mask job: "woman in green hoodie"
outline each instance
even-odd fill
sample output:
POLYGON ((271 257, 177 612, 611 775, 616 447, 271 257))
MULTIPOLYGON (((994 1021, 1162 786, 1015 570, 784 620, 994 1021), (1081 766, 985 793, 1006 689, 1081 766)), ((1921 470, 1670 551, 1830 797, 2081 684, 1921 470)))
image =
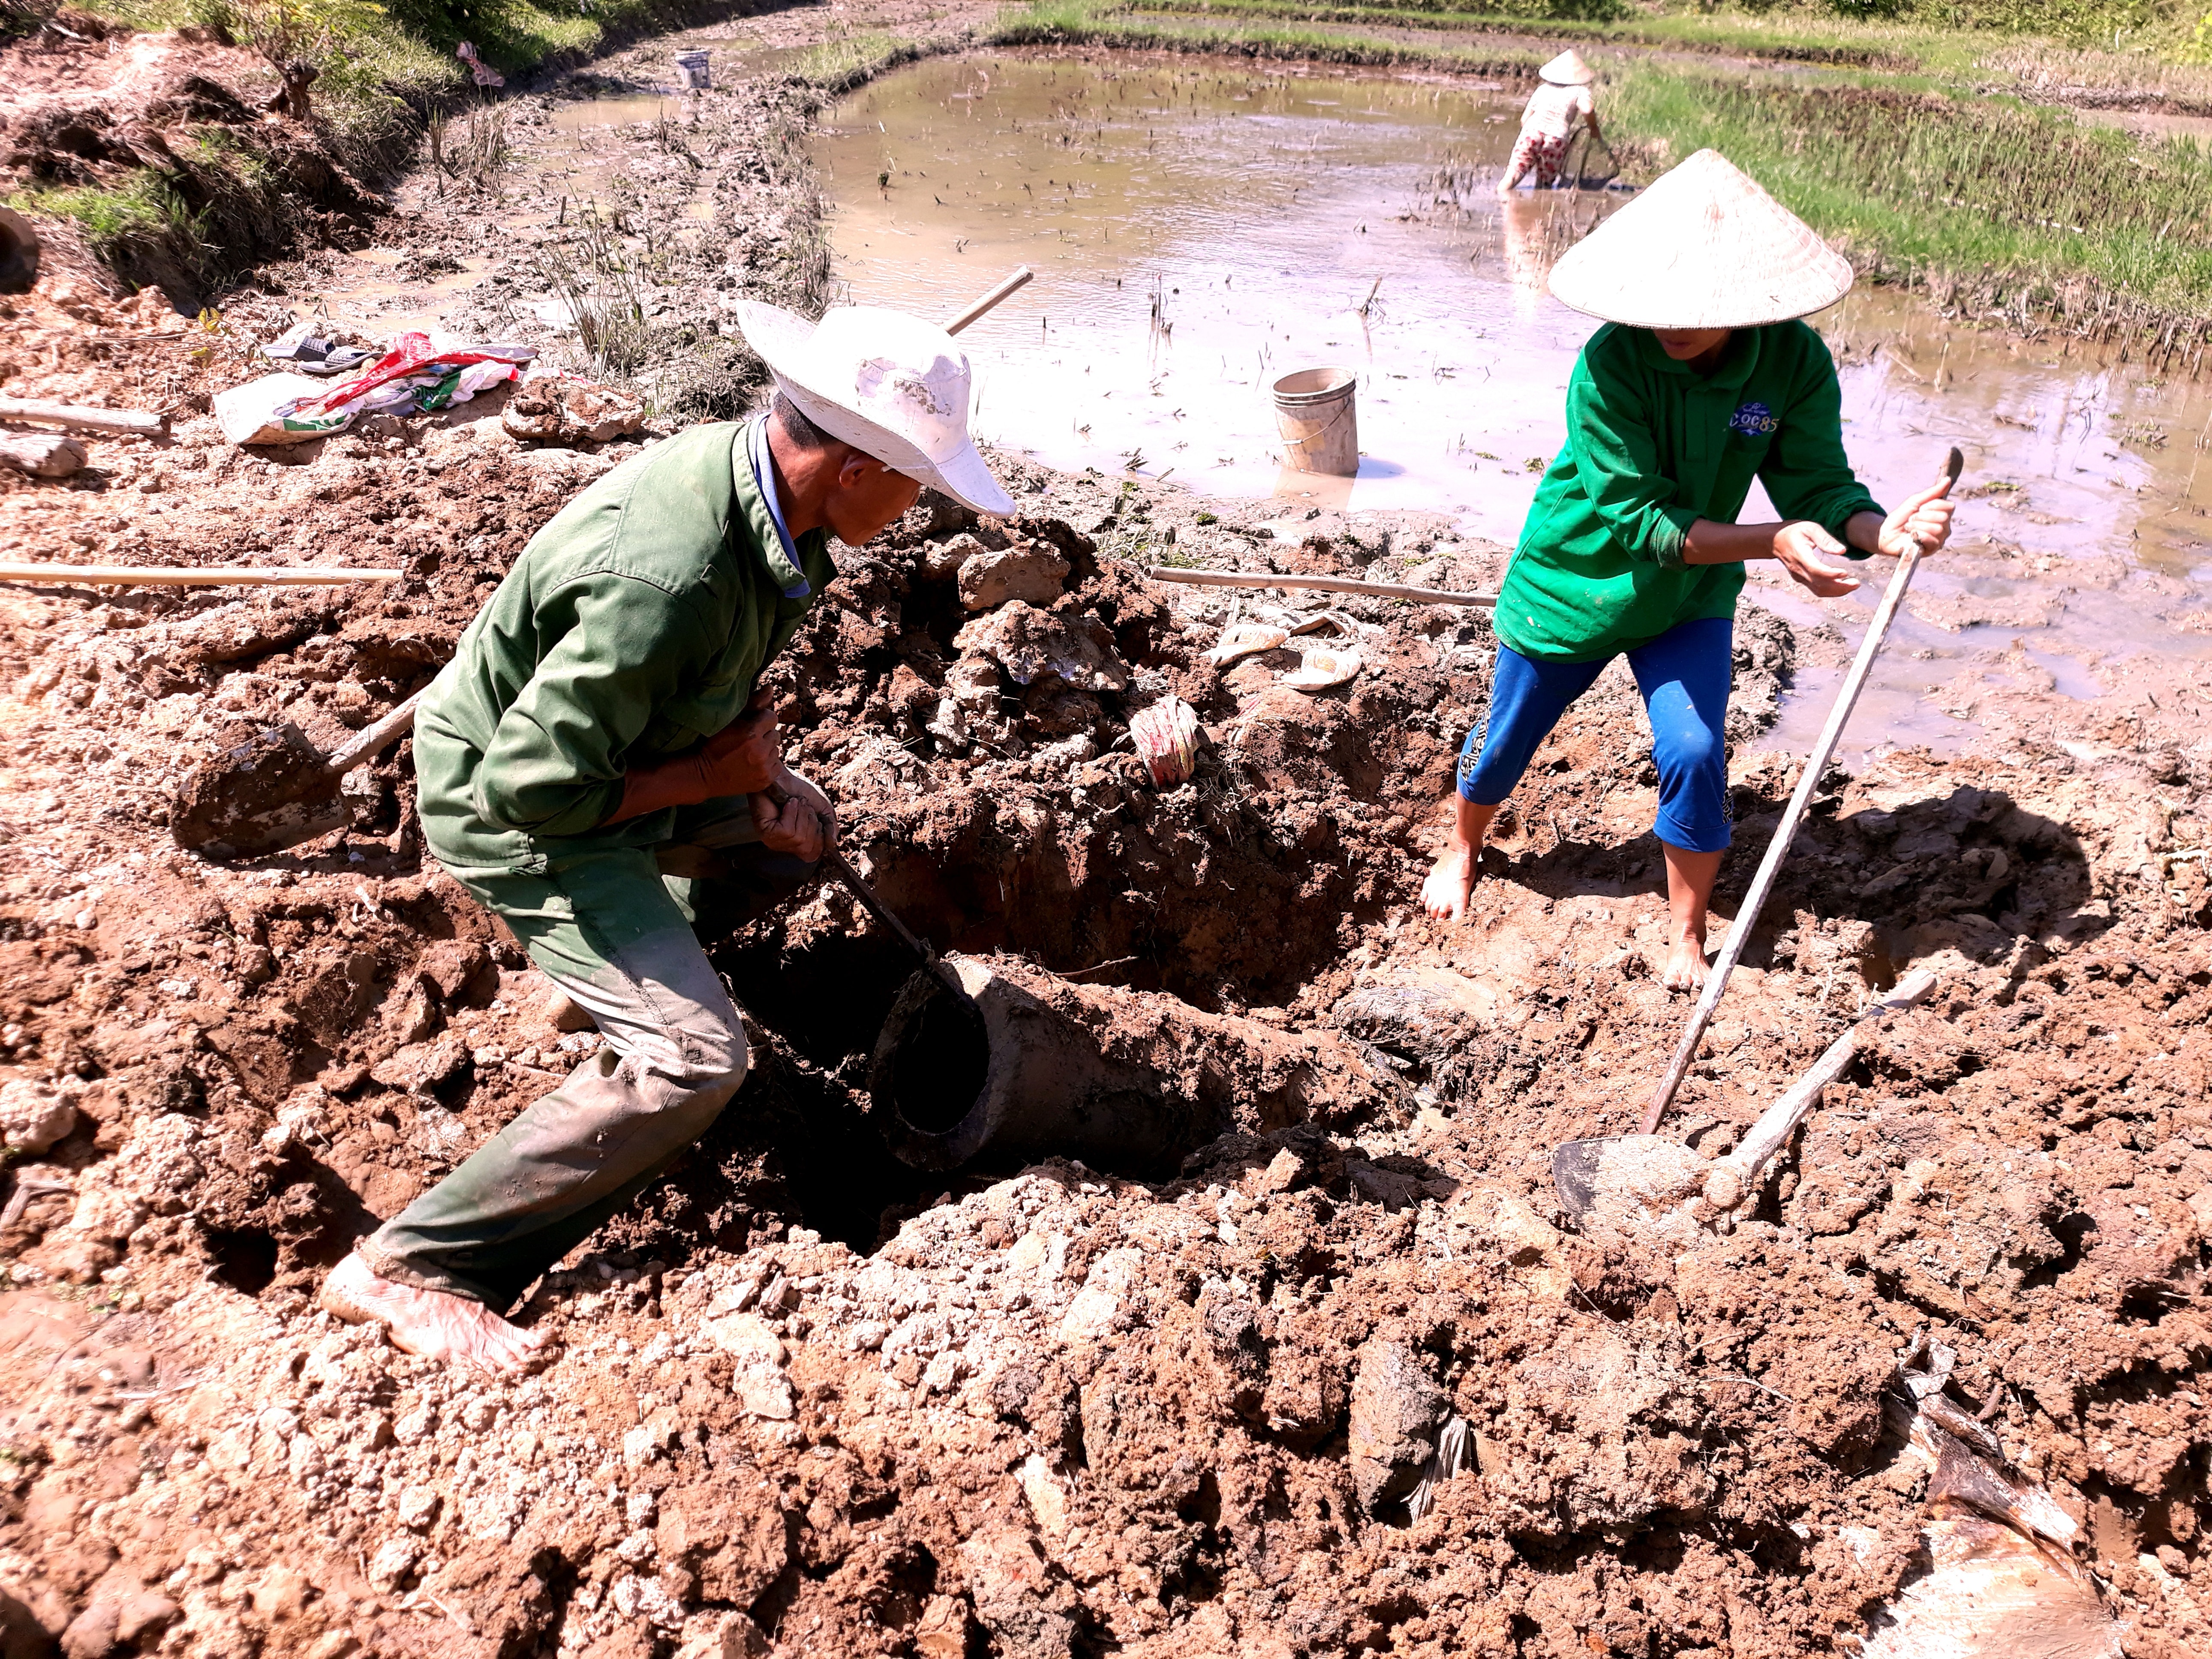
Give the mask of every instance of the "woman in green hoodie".
POLYGON ((1440 921, 1465 915, 1487 827, 1545 736, 1614 656, 1627 655, 1650 718, 1660 789, 1655 830, 1665 852, 1670 915, 1665 982, 1694 989, 1702 971, 1708 902, 1730 833, 1724 736, 1734 611, 1748 560, 1774 558, 1814 595, 1833 598, 1859 585, 1836 559, 1941 548, 1953 513, 1942 482, 1887 514, 1854 476, 1841 447, 1838 381, 1827 348, 1802 318, 1838 301, 1851 284, 1850 265, 1717 151, 1705 150, 1665 176, 1559 262, 1550 285, 1564 302, 1607 321, 1586 343, 1568 389, 1568 441, 1541 483, 1501 592, 1494 623, 1501 642, 1486 720, 1470 734, 1460 761, 1451 832, 1425 884, 1424 908, 1440 921), (1774 524, 1735 523, 1754 477, 1786 518, 1774 524))

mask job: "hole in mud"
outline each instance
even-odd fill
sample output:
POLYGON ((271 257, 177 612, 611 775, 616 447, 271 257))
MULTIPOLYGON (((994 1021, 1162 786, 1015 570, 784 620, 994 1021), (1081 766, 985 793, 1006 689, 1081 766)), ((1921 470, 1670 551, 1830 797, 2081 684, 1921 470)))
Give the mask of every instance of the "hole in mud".
POLYGON ((972 1006, 940 989, 924 1002, 907 1026, 894 1051, 891 1073, 893 1108, 915 1129, 934 1134, 951 1130, 964 1118, 981 1092, 988 1066, 989 1044, 981 1018, 972 1006))
POLYGON ((265 1232, 250 1230, 235 1231, 209 1231, 205 1241, 213 1261, 215 1278, 247 1296, 258 1297, 274 1279, 279 1263, 279 1247, 276 1239, 265 1232))

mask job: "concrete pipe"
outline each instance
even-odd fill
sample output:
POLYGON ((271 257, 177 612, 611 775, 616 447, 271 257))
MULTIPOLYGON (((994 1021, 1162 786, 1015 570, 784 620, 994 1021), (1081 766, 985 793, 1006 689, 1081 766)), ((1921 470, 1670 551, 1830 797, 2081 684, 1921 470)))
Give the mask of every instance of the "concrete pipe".
POLYGON ((1251 1020, 1206 1013, 1164 994, 1074 984, 1017 957, 946 957, 982 1016, 980 1034, 933 975, 918 974, 906 985, 881 1030, 869 1079, 872 1116, 894 1155, 917 1169, 949 1170, 978 1160, 1007 1165, 1048 1156, 1071 1157, 1104 1171, 1157 1176, 1173 1174, 1191 1152, 1234 1128, 1262 1133, 1306 1121, 1345 1125, 1407 1115, 1403 1085, 1376 1073, 1353 1043, 1335 1031, 1291 1033, 1251 1020))

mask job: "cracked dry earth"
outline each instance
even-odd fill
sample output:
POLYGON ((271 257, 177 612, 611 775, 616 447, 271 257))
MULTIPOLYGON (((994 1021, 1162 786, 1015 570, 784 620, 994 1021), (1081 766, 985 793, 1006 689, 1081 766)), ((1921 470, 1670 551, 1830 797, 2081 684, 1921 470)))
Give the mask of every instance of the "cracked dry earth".
MULTIPOLYGON (((520 450, 477 405, 256 459, 226 449, 204 415, 160 446, 105 438, 68 485, 0 478, 0 524, 21 555, 400 564, 396 586, 270 592, 0 592, 0 1630, 14 1654, 789 1656, 1790 1655, 1860 1652, 1956 1516, 1918 1441, 1905 1360, 1956 1356, 1936 1396, 2065 1517, 2044 1566, 2111 1623, 2100 1648, 2176 1658, 2208 1650, 2204 1235, 2212 1226, 2212 910, 2203 737, 2179 708, 2083 758, 2051 738, 2063 703, 2028 707, 2005 760, 1897 753, 1829 781, 1675 1112, 1703 1152, 1728 1148, 1876 988, 1929 966, 1937 994, 1872 1035, 1735 1231, 1659 1249, 1577 1237, 1547 1179, 1553 1144, 1629 1127, 1686 1012, 1652 976, 1663 901, 1641 721, 1625 677, 1608 678, 1538 758, 1462 928, 1419 920, 1413 902, 1459 736, 1483 709, 1491 637, 1467 612, 1340 605, 1366 670, 1318 696, 1278 684, 1290 655, 1206 659, 1225 623, 1313 610, 1146 580, 1172 532, 1178 556, 1490 585, 1503 556, 1418 520, 1267 515, 1008 465, 1024 514, 999 525, 931 502, 842 571, 772 678, 796 760, 841 800, 848 844, 892 904, 937 941, 1153 1030, 1182 1004, 1207 1017, 1215 1112, 1198 1145, 925 1177, 890 1158, 868 1115, 868 1054, 906 964, 833 890, 718 946, 756 1030, 757 1071, 671 1179, 540 1284, 519 1317, 557 1339, 541 1374, 499 1382, 440 1371, 312 1310, 312 1287, 344 1250, 591 1051, 592 1033, 558 1030, 519 952, 419 852, 405 748, 350 778, 351 828, 252 866, 195 861, 167 839, 170 792, 230 732, 285 719, 328 744, 422 684, 531 532, 614 457, 520 450), (1129 717, 1172 691, 1209 732, 1189 782, 1156 789, 1127 746, 1129 717)), ((52 283, 5 319, 16 388, 95 402, 131 395, 112 342, 159 322, 52 283)), ((1764 839, 1793 777, 1755 738, 1792 662, 1834 645, 1747 615, 1740 643, 1735 806, 1747 848, 1764 839)), ((185 403, 238 372, 215 340, 144 338, 129 362, 185 403)), ((1740 853, 1719 895, 1730 915, 1753 861, 1740 853)))

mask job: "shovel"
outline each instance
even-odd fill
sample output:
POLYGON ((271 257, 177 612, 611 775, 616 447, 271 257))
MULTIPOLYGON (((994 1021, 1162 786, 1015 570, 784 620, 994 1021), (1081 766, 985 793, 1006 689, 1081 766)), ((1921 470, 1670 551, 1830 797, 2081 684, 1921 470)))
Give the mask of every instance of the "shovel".
MULTIPOLYGON (((234 859, 273 854, 342 827, 350 817, 339 793, 339 780, 410 730, 421 694, 418 690, 332 755, 322 755, 295 726, 270 728, 252 740, 209 759, 181 787, 172 816, 173 836, 179 846, 215 858, 234 859)), ((1024 265, 943 325, 949 333, 959 332, 1033 279, 1034 272, 1024 265)), ((872 914, 889 917, 872 894, 854 889, 872 914)))
MULTIPOLYGON (((1902 558, 1880 603, 1854 661, 1700 995, 1685 1033, 1645 1112, 1639 1129, 1646 1136, 1655 1132, 1693 1060, 1700 1042, 1754 927, 1776 878, 1920 561, 1923 552, 1916 544, 1902 558)), ((1944 468, 1948 489, 1955 485, 1965 463, 1960 450, 1949 450, 1944 468)))
POLYGON ((1649 1134, 1579 1139, 1565 1143, 1553 1154, 1553 1178, 1565 1209, 1580 1221, 1602 1207, 1614 1218, 1652 1221, 1693 1194, 1701 1193, 1720 1225, 1755 1194, 1764 1169, 1786 1146, 1828 1083, 1839 1077, 1858 1050, 1866 1024, 1879 1017, 1903 1012, 1923 1002, 1936 986, 1936 975, 1923 969, 1906 975, 1884 997, 1867 1006, 1802 1076, 1756 1120, 1735 1151, 1710 1162, 1682 1143, 1649 1134))
POLYGON ((222 752, 187 778, 179 792, 170 818, 173 837, 181 848, 223 860, 277 852, 343 827, 350 821, 350 810, 339 792, 342 778, 410 730, 422 692, 419 690, 329 756, 317 750, 295 724, 262 728, 244 744, 222 752))

